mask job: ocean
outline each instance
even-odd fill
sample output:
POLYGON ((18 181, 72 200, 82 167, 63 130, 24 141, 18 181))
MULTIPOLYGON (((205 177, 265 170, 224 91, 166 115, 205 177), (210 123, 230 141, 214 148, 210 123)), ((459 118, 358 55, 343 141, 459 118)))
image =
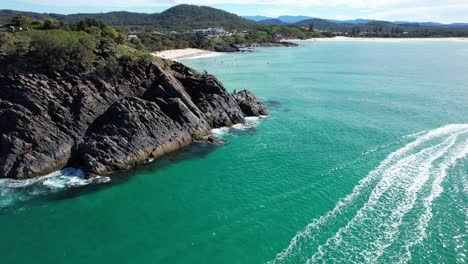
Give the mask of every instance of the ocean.
POLYGON ((182 61, 200 71, 206 70, 219 78, 229 91, 249 89, 268 105, 271 115, 261 118, 249 118, 246 124, 212 131, 227 141, 222 147, 200 142, 151 163, 113 176, 87 180, 81 179, 79 171, 69 169, 41 178, 26 181, 0 180, 0 263, 343 263, 467 263, 468 256, 468 41, 341 42, 337 41, 304 41, 299 48, 258 48, 254 52, 182 61))

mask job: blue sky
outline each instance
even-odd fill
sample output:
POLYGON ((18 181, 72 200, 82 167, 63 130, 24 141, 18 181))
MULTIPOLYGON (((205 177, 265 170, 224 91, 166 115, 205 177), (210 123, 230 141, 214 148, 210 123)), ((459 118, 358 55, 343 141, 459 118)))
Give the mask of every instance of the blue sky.
POLYGON ((54 13, 77 13, 118 11, 122 10, 149 13, 160 12, 172 6, 183 3, 201 5, 206 5, 221 9, 241 15, 262 15, 275 17, 281 15, 303 15, 333 19, 342 19, 365 18, 398 21, 432 21, 448 23, 457 22, 468 22, 468 0, 347 0, 191 0, 92 0, 2 0, 0 9, 11 9, 27 11, 54 13))

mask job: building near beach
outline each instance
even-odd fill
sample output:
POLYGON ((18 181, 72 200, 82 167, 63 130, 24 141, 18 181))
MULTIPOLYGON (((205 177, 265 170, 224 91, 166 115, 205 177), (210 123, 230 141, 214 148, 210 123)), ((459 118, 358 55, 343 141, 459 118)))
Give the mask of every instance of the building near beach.
POLYGON ((231 34, 222 28, 208 28, 206 29, 198 29, 192 30, 192 34, 199 36, 207 37, 208 38, 212 38, 224 36, 228 36, 231 34))

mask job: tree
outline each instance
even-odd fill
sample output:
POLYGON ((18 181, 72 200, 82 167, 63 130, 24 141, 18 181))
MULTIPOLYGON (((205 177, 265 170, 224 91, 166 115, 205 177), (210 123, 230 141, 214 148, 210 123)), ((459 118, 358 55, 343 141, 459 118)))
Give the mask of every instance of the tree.
POLYGON ((30 26, 31 22, 31 20, 27 17, 23 15, 19 14, 16 15, 16 16, 12 18, 12 24, 17 27, 25 27, 30 26))
POLYGON ((84 70, 89 70, 97 57, 94 53, 95 43, 87 33, 83 32, 74 32, 59 30, 51 30, 49 31, 35 31, 32 36, 31 47, 32 52, 39 60, 44 61, 50 70, 62 71, 67 70, 73 70, 77 71, 84 70))
POLYGON ((43 24, 43 29, 50 30, 52 29, 56 29, 60 28, 60 21, 57 20, 52 18, 45 18, 43 24))
POLYGON ((314 31, 314 23, 311 23, 309 26, 309 31, 314 31))
POLYGON ((85 19, 78 22, 77 25, 77 30, 80 31, 86 31, 87 28, 92 27, 96 27, 102 30, 103 29, 107 27, 104 22, 101 21, 93 18, 85 18, 85 19))
POLYGON ((31 24, 31 28, 36 29, 40 29, 44 26, 43 25, 40 21, 32 21, 31 24))
POLYGON ((112 27, 108 26, 107 26, 102 30, 103 32, 102 36, 108 37, 114 40, 117 40, 120 36, 120 35, 118 31, 112 27))

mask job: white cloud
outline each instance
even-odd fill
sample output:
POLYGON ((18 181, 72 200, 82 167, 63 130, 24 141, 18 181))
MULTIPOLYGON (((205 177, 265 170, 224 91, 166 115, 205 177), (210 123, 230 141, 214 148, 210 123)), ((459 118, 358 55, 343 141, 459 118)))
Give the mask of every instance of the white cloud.
POLYGON ((461 3, 459 4, 447 4, 431 6, 410 7, 406 8, 399 8, 377 12, 370 15, 374 18, 384 20, 394 20, 417 21, 435 21, 448 23, 459 22, 467 22, 468 7, 468 3, 461 3))

